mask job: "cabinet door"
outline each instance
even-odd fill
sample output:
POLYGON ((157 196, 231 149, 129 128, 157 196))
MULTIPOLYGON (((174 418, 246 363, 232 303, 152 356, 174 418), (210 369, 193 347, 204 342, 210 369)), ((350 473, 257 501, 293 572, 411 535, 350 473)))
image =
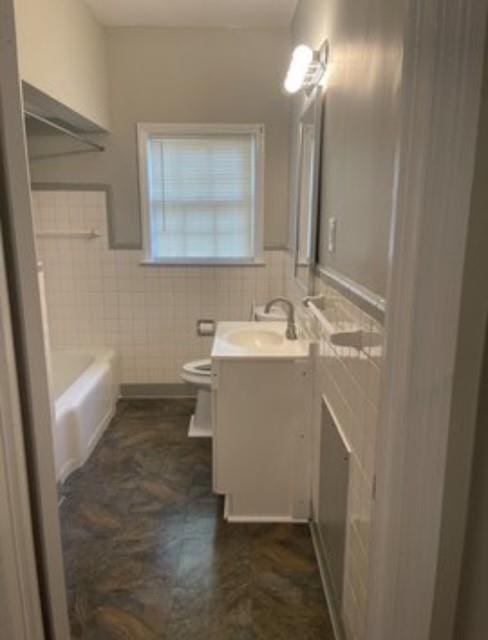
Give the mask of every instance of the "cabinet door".
MULTIPOLYGON (((292 518, 295 512, 294 504, 298 497, 295 487, 299 476, 307 473, 303 465, 303 456, 296 456, 298 447, 306 446, 306 440, 303 436, 304 416, 309 414, 306 410, 304 389, 306 385, 302 367, 294 361, 226 361, 219 361, 218 376, 214 391, 215 464, 214 488, 220 492, 232 495, 232 503, 239 516, 292 518), (297 463, 300 467, 297 473, 297 463)), ((309 502, 305 497, 305 510, 309 502)), ((301 488, 307 483, 299 482, 301 488)))

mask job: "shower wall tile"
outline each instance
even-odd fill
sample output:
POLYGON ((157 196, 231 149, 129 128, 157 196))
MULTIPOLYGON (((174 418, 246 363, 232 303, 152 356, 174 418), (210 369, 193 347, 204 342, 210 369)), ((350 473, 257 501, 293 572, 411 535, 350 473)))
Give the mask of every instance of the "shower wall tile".
POLYGON ((293 260, 290 255, 285 266, 286 295, 296 303, 302 324, 318 342, 318 347, 315 365, 314 389, 315 415, 314 433, 317 439, 320 429, 320 413, 321 397, 325 398, 352 450, 350 469, 344 579, 342 598, 342 616, 348 640, 364 640, 368 595, 368 580, 370 556, 370 531, 374 505, 373 493, 375 466, 376 435, 383 351, 384 328, 319 277, 315 281, 315 293, 324 295, 326 300, 327 318, 337 329, 362 329, 364 347, 360 349, 332 345, 314 317, 309 314, 300 303, 304 293, 293 277, 293 260))
POLYGON ((101 192, 38 191, 33 193, 34 216, 36 232, 55 231, 59 232, 96 229, 101 235, 96 239, 37 237, 38 255, 44 266, 51 342, 54 348, 110 347, 120 355, 122 383, 179 383, 182 364, 188 360, 209 357, 212 339, 196 336, 196 323, 199 318, 212 318, 218 321, 248 319, 253 300, 263 304, 270 298, 284 294, 286 253, 278 251, 265 252, 265 267, 141 266, 141 251, 109 250, 105 194, 101 192))

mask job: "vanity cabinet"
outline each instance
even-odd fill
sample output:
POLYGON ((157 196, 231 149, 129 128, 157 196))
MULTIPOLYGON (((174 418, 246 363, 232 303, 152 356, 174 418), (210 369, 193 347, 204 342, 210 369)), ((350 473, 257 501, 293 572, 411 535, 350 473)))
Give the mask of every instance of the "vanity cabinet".
POLYGON ((219 357, 219 351, 214 348, 212 363, 213 461, 213 484, 215 492, 226 496, 225 517, 231 521, 306 521, 310 514, 310 462, 311 388, 310 359, 281 356, 273 358, 259 357, 219 357))

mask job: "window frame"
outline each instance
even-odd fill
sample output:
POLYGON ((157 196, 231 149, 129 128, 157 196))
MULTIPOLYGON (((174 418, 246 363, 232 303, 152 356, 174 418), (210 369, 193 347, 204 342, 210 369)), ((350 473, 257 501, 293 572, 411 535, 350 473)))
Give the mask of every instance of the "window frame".
POLYGON ((141 222, 143 257, 142 264, 153 265, 208 265, 212 266, 225 265, 256 265, 263 264, 264 189, 265 141, 265 128, 263 124, 237 124, 137 123, 137 136, 141 222), (176 257, 159 258, 152 255, 151 246, 151 227, 149 197, 149 187, 147 154, 148 142, 151 137, 155 135, 195 136, 208 135, 238 135, 249 134, 255 137, 255 197, 253 239, 253 256, 242 258, 220 258, 216 257, 200 258, 176 257))

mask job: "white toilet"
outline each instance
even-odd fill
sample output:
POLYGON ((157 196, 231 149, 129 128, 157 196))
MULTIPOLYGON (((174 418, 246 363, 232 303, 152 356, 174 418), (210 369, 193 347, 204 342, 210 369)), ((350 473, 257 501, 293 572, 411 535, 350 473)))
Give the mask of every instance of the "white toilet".
MULTIPOLYGON (((212 437, 211 396, 211 371, 212 367, 210 358, 194 361, 185 364, 182 369, 181 376, 184 381, 197 387, 197 401, 195 413, 191 419, 188 435, 188 437, 212 437)), ((278 308, 274 308, 269 312, 265 312, 264 306, 253 306, 252 317, 257 321, 286 321, 286 315, 282 309, 278 308)))
POLYGON ((191 437, 212 437, 211 408, 211 359, 207 359, 189 362, 185 364, 182 369, 181 376, 184 381, 196 386, 198 391, 196 410, 191 419, 188 436, 191 437))

